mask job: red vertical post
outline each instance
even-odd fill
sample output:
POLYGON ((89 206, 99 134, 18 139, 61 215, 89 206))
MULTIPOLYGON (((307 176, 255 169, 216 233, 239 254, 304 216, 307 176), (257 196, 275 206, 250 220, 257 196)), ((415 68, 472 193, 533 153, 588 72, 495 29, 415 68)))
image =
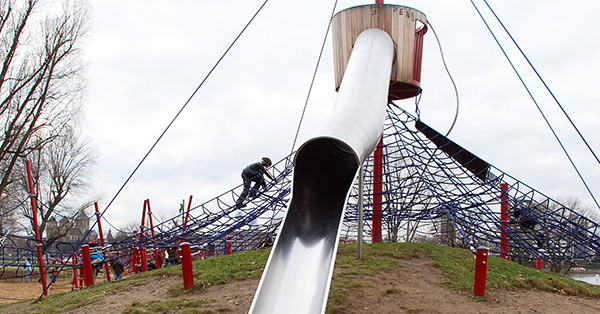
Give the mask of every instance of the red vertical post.
POLYGON ((145 224, 145 219, 147 208, 148 202, 149 204, 149 199, 145 199, 147 200, 144 200, 143 208, 143 212, 141 222, 139 239, 140 245, 139 251, 139 255, 141 267, 141 272, 145 272, 148 270, 147 267, 147 257, 146 250, 143 245, 144 230, 145 224))
POLYGON ((508 184, 502 182, 501 187, 501 216, 500 214, 501 222, 501 258, 508 259, 509 248, 508 247, 508 237, 506 232, 508 229, 508 224, 509 220, 508 213, 509 209, 508 198, 508 184))
POLYGON ((79 269, 79 277, 78 279, 79 283, 79 287, 83 288, 85 284, 84 283, 84 274, 83 263, 83 259, 82 257, 80 258, 81 262, 81 267, 79 269))
POLYGON ((43 257, 41 244, 37 217, 36 196, 33 189, 33 181, 31 171, 31 167, 30 162, 26 159, 26 168, 28 180, 29 193, 31 201, 32 215, 33 224, 34 232, 36 240, 36 244, 37 254, 43 292, 44 295, 48 295, 47 283, 47 279, 45 273, 45 266, 43 257))
MULTIPOLYGON (((83 273, 83 254, 78 257, 79 261, 78 263, 82 262, 81 263, 81 265, 79 268, 79 279, 78 277, 79 283, 79 287, 83 289, 84 286, 85 288, 85 284, 83 281, 84 278, 83 273)), ((80 249, 83 250, 83 248, 80 249)))
POLYGON ((180 244, 179 250, 180 251, 182 270, 183 283, 184 289, 188 290, 194 288, 194 280, 192 262, 190 243, 184 242, 180 244))
POLYGON ((86 244, 82 246, 82 258, 84 274, 84 283, 85 287, 88 287, 94 284, 93 272, 92 269, 89 245, 86 244))
POLYGON ((147 210, 148 215, 148 219, 149 221, 152 238, 152 242, 154 249, 154 255, 156 267, 158 269, 160 268, 160 264, 159 251, 156 247, 156 243, 154 239, 155 235, 155 233, 153 227, 153 223, 151 209, 150 204, 148 199, 148 212, 147 210))
POLYGON ((536 270, 540 271, 540 269, 541 271, 543 267, 543 263, 542 259, 538 258, 536 264, 536 270))
MULTIPOLYGON (((182 235, 184 234, 189 216, 189 212, 191 207, 192 195, 191 195, 189 200, 187 209, 186 213, 184 217, 182 229, 182 235)), ((181 252, 179 249, 178 254, 178 262, 181 258, 180 254, 181 252)), ((181 238, 180 243, 183 243, 183 239, 182 240, 181 238)))
POLYGON ((383 139, 381 138, 374 153, 373 176, 373 206, 372 229, 372 243, 382 243, 382 225, 381 221, 382 211, 382 193, 383 153, 383 139))
MULTIPOLYGON (((138 264, 138 254, 139 256, 138 250, 134 244, 133 248, 131 264, 132 270, 134 274, 138 274, 139 273, 138 264)), ((133 233, 133 238, 134 242, 135 242, 137 235, 137 231, 134 230, 133 233)))
POLYGON ((481 297, 485 297, 486 283, 487 273, 488 253, 488 249, 483 247, 477 248, 476 259, 475 271, 474 286, 474 295, 481 297))
MULTIPOLYGON (((102 250, 102 254, 106 261, 106 259, 105 246, 104 239, 101 222, 101 218, 99 210, 98 203, 96 202, 94 203, 95 207, 95 211, 97 219, 97 222, 100 240, 102 250)), ((104 264, 106 278, 109 283, 111 281, 109 264, 106 262, 104 264)))
POLYGON ((76 256, 74 253, 72 256, 72 261, 73 269, 72 267, 73 274, 71 291, 75 291, 79 290, 78 279, 77 273, 77 269, 76 264, 77 266, 76 256))
POLYGON ((376 4, 384 4, 384 1, 382 0, 376 0, 375 3, 376 4))
POLYGON ((144 200, 143 208, 143 212, 141 220, 140 230, 140 234, 139 238, 140 242, 143 238, 144 229, 146 212, 147 208, 147 205, 149 201, 148 199, 146 200, 144 200))
POLYGON ((190 195, 190 196, 187 209, 185 217, 183 227, 184 225, 184 229, 187 224, 189 218, 189 214, 191 206, 192 200, 192 195, 190 195))
POLYGON ((225 254, 227 255, 231 255, 231 237, 228 236, 226 239, 225 246, 225 254))
POLYGON ((141 261, 141 272, 147 272, 148 270, 147 256, 147 252, 145 248, 141 248, 143 249, 140 249, 140 256, 139 254, 141 261))

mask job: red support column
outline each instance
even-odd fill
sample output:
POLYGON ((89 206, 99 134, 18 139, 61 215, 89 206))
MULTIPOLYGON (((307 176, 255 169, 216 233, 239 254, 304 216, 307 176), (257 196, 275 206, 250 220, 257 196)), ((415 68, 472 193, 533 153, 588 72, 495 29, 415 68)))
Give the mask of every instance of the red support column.
MULTIPOLYGON (((102 228, 101 222, 101 218, 99 210, 98 203, 96 202, 94 203, 95 207, 95 211, 97 219, 97 222, 99 234, 101 245, 102 250, 102 254, 105 260, 106 260, 105 246, 102 228)), ((106 263, 105 261, 104 266, 107 281, 111 283, 110 270, 109 265, 107 261, 106 263)))
POLYGON ((155 233, 153 227, 153 223, 151 209, 150 204, 148 199, 148 219, 149 221, 152 238, 152 242, 154 249, 154 256, 156 267, 158 270, 160 268, 161 264, 159 256, 159 251, 157 247, 156 249, 156 243, 154 239, 155 235, 155 233))
MULTIPOLYGON (((181 230, 182 235, 184 234, 189 216, 189 212, 191 207, 192 195, 191 195, 189 200, 187 210, 183 220, 182 231, 181 230)), ((181 253, 179 249, 178 254, 178 261, 180 261, 181 257, 180 253, 181 253)), ((181 238, 180 243, 183 243, 183 239, 182 240, 181 238)))
POLYGON ((190 196, 186 213, 183 225, 184 229, 186 227, 189 217, 190 208, 191 208, 192 199, 192 195, 190 195, 190 196))
POLYGON ((42 245, 40 239, 39 229, 37 217, 36 196, 33 189, 33 181, 31 171, 31 166, 29 161, 27 159, 26 164, 26 168, 28 180, 29 193, 31 201, 32 215, 33 224, 34 232, 36 240, 36 245, 38 261, 39 268, 43 292, 43 295, 48 295, 47 283, 47 279, 45 273, 45 266, 42 251, 42 245))
POLYGON ((139 254, 141 268, 141 272, 145 272, 148 270, 147 267, 147 257, 146 250, 143 245, 145 244, 143 243, 144 235, 145 219, 148 203, 149 205, 149 199, 145 200, 144 201, 143 208, 143 212, 141 222, 139 240, 140 243, 139 254))
POLYGON ((509 248, 508 247, 508 237, 506 231, 509 227, 508 223, 509 221, 508 213, 509 209, 508 198, 508 184, 502 182, 501 187, 501 216, 500 214, 501 222, 501 258, 508 259, 509 248))
POLYGON ((78 279, 79 283, 79 287, 82 288, 85 286, 84 279, 83 259, 82 257, 82 256, 80 257, 81 265, 78 270, 79 272, 79 277, 78 279))
POLYGON ((140 250, 141 268, 141 272, 147 272, 148 270, 147 256, 147 252, 145 248, 141 248, 140 250))
POLYGON ((93 272, 92 269, 89 245, 86 244, 82 246, 82 258, 84 274, 84 283, 85 287, 88 287, 94 284, 93 272))
POLYGON ((543 262, 541 258, 540 260, 538 257, 536 264, 536 270, 538 270, 538 271, 542 270, 543 266, 543 262))
POLYGON ((381 138, 374 153, 373 176, 373 206, 372 229, 372 243, 382 243, 382 225, 381 221, 382 209, 382 193, 383 153, 383 139, 381 138))
POLYGON ((225 247, 225 254, 227 255, 231 255, 231 239, 229 236, 226 238, 225 247))
POLYGON ((143 212, 141 220, 140 230, 140 234, 139 239, 141 241, 143 237, 145 221, 146 212, 147 208, 147 205, 149 202, 148 198, 147 200, 144 200, 143 208, 143 212))
MULTIPOLYGON (((132 254, 132 258, 131 263, 132 271, 134 274, 138 274, 139 273, 138 262, 138 256, 139 254, 138 249, 137 249, 134 244, 132 251, 133 250, 132 254)), ((135 242, 137 235, 137 231, 134 230, 133 233, 133 238, 134 242, 135 242)))
POLYGON ((487 272, 488 252, 487 248, 481 247, 477 249, 476 258, 475 272, 474 285, 474 295, 481 297, 485 297, 486 284, 487 272))
POLYGON ((72 280, 72 284, 71 291, 75 291, 79 290, 78 279, 77 273, 77 269, 76 264, 77 266, 76 256, 74 253, 72 256, 72 269, 73 273, 72 280))
POLYGON ((183 284, 185 290, 193 289, 194 285, 194 281, 192 261, 190 244, 186 242, 181 243, 179 248, 181 259, 182 270, 183 284))

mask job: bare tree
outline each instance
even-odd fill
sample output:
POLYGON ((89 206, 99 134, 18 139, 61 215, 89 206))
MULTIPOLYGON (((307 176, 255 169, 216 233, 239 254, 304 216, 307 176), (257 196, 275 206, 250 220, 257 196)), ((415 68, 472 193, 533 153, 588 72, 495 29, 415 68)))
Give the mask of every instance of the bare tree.
POLYGON ((58 2, 45 3, 40 0, 15 1, 11 0, 0 0, 0 88, 0 126, 2 130, 0 134, 0 197, 4 194, 7 186, 14 181, 13 172, 19 165, 18 161, 52 140, 60 134, 59 130, 76 118, 81 102, 81 93, 84 83, 80 76, 83 70, 79 52, 83 36, 87 31, 88 11, 81 1, 63 1, 61 9, 57 10, 49 6, 58 2))
POLYGON ((140 229, 140 223, 135 221, 131 221, 122 226, 118 231, 116 237, 115 235, 115 240, 118 241, 132 240, 134 233, 134 232, 138 232, 140 229))
POLYGON ((13 234, 22 232, 19 222, 18 224, 20 210, 19 212, 18 208, 23 204, 23 200, 21 203, 14 201, 18 198, 12 197, 15 193, 14 188, 18 186, 14 185, 10 185, 6 190, 4 195, 0 199, 0 237, 7 234, 11 233, 13 234))
MULTIPOLYGON (((52 232, 47 232, 48 246, 65 235, 73 227, 75 218, 81 219, 80 215, 81 211, 91 207, 96 199, 78 199, 80 195, 87 190, 88 186, 86 179, 96 159, 95 151, 90 147, 88 140, 80 138, 75 130, 68 126, 64 126, 58 135, 54 136, 52 141, 43 145, 39 144, 40 149, 31 152, 29 157, 32 161, 31 169, 34 188, 38 199, 39 208, 38 209, 39 231, 42 235, 47 228, 47 224, 53 216, 58 215, 63 218, 67 218, 70 223, 64 223, 52 232)), ((33 220, 30 206, 21 207, 23 214, 31 224, 33 220)), ((24 191, 27 184, 26 175, 21 171, 17 171, 21 174, 20 179, 24 191)))
MULTIPOLYGON (((87 169, 93 160, 84 150, 87 145, 74 137, 73 129, 78 122, 84 84, 82 77, 83 69, 79 51, 83 38, 87 31, 88 7, 85 1, 0 0, 0 99, 0 199, 3 213, 21 202, 28 193, 22 161, 25 157, 34 160, 35 191, 46 194, 38 196, 47 201, 41 209, 41 232, 45 229, 47 220, 67 196, 80 189, 83 169, 87 169)), ((30 207, 21 206, 26 217, 31 218, 30 207)), ((24 230, 31 230, 30 223, 21 221, 24 230)), ((14 225, 14 220, 5 219, 14 225)))

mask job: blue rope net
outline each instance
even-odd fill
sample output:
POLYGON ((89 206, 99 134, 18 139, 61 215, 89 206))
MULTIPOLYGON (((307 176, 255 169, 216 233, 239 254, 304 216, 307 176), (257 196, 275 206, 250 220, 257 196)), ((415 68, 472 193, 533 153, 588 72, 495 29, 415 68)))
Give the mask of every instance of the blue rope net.
MULTIPOLYGON (((425 241, 468 248, 473 251, 479 247, 486 247, 493 253, 502 254, 502 232, 506 237, 509 256, 515 259, 541 259, 559 264, 566 263, 589 262, 600 257, 600 232, 598 223, 563 205, 496 168, 426 126, 404 110, 390 107, 383 137, 383 195, 381 204, 383 232, 388 241, 425 241), (501 215, 502 183, 506 185, 505 195, 508 219, 503 221, 501 215)), ((364 213, 368 231, 371 226, 370 221, 373 217, 373 195, 371 187, 373 180, 373 156, 366 163, 364 178, 366 190, 364 197, 364 213)), ((354 238, 356 231, 358 188, 353 187, 345 217, 345 238, 354 238)))
MULTIPOLYGON (((592 261, 600 256, 599 224, 548 197, 489 164, 433 130, 402 109, 390 106, 384 128, 383 141, 382 211, 380 217, 373 217, 373 155, 365 162, 364 175, 363 212, 367 242, 372 231, 372 218, 381 218, 384 241, 407 242, 428 242, 469 248, 473 251, 483 245, 495 254, 502 254, 503 233, 509 256, 514 259, 541 259, 558 264, 569 264, 592 261), (502 220, 501 207, 503 196, 508 207, 508 219, 502 220), (503 193, 502 184, 507 186, 503 193)), ((119 258, 130 264, 132 254, 146 248, 150 260, 155 250, 169 253, 168 262, 176 263, 177 249, 181 242, 189 243, 196 258, 225 255, 229 247, 232 253, 258 249, 272 245, 291 196, 292 153, 268 169, 278 180, 277 184, 270 183, 241 209, 235 208, 235 202, 244 186, 240 185, 206 202, 165 221, 155 223, 153 236, 148 228, 136 234, 130 234, 107 244, 107 260, 119 258)), ((37 260, 35 239, 7 233, 0 235, 2 240, 0 273, 3 278, 23 275, 22 267, 26 257, 37 260), (4 270, 18 268, 12 275, 4 270)), ((358 185, 356 181, 349 194, 341 237, 342 241, 353 241, 357 235, 358 199, 358 185)), ((46 248, 47 240, 42 240, 46 262, 67 265, 83 243, 59 242, 46 248)))

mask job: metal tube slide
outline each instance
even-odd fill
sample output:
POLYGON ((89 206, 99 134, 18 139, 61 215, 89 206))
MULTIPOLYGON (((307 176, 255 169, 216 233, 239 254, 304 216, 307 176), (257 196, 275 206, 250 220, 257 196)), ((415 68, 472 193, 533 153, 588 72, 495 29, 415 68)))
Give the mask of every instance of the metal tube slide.
POLYGON ((324 313, 334 265, 343 214, 349 191, 360 164, 372 153, 382 133, 386 109, 390 75, 394 56, 394 44, 387 33, 378 29, 367 29, 358 37, 353 50, 331 115, 317 130, 314 136, 300 147, 295 157, 292 191, 292 198, 283 223, 258 287, 249 313, 324 313))

